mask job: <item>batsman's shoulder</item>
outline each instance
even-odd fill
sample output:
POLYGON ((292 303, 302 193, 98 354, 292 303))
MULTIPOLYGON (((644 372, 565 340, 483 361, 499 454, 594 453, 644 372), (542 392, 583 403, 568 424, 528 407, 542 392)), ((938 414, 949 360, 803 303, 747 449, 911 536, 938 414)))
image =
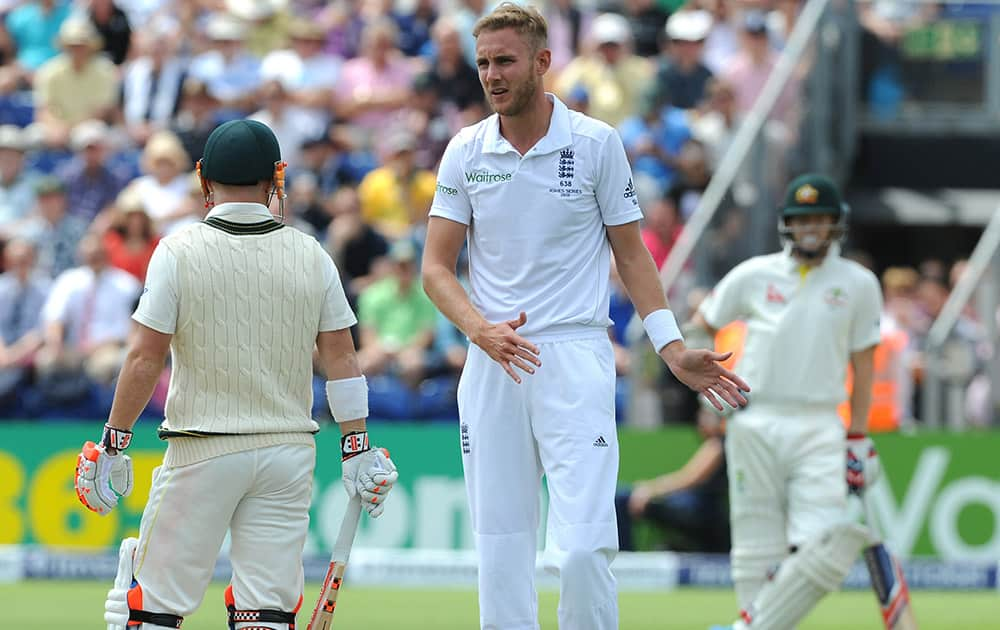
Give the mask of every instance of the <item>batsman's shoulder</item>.
POLYGON ((839 264, 842 266, 843 272, 851 281, 861 286, 871 286, 880 287, 880 282, 877 276, 871 270, 859 263, 855 261, 843 258, 838 258, 839 264))
POLYGON ((750 257, 737 264, 727 275, 744 276, 753 276, 780 269, 786 264, 784 255, 780 252, 750 257))
POLYGON ((157 245, 157 249, 164 249, 172 251, 176 251, 187 238, 189 233, 195 230, 207 228, 200 220, 199 222, 188 224, 166 235, 161 237, 157 245))

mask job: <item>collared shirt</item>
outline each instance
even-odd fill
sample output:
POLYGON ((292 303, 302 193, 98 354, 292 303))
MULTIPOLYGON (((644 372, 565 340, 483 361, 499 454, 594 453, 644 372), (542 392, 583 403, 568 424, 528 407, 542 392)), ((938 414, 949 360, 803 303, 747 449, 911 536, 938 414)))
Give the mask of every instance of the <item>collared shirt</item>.
MULTIPOLYGON (((345 62, 334 94, 358 96, 365 94, 377 94, 381 91, 408 88, 412 83, 415 72, 414 61, 404 58, 391 58, 384 67, 378 68, 367 57, 356 57, 345 62)), ((355 116, 351 122, 366 131, 373 132, 385 129, 397 114, 397 109, 368 108, 355 116)))
POLYGON ((548 131, 523 157, 500 133, 497 114, 461 131, 449 144, 440 167, 431 215, 468 225, 471 296, 474 306, 491 322, 515 319, 520 311, 527 311, 528 321, 518 332, 528 336, 564 330, 608 326, 610 249, 605 226, 626 224, 642 218, 627 158, 619 136, 609 125, 569 109, 550 93, 547 97, 554 104, 548 131))
POLYGON ((75 157, 60 170, 60 177, 65 184, 68 203, 68 212, 89 222, 99 213, 114 202, 129 179, 123 174, 117 173, 102 165, 94 172, 89 172, 82 157, 75 157))
POLYGON ((704 97, 706 84, 713 76, 712 72, 699 61, 689 72, 685 72, 679 66, 667 57, 662 59, 658 65, 654 86, 654 93, 659 102, 668 102, 675 107, 686 110, 694 108, 701 104, 704 97))
POLYGON ((190 174, 185 172, 177 175, 174 179, 162 185, 153 175, 144 175, 134 180, 129 184, 130 188, 134 186, 146 212, 157 226, 158 231, 163 235, 167 235, 180 228, 195 221, 191 215, 182 216, 167 220, 169 216, 177 212, 187 200, 190 188, 190 174))
POLYGON ((210 92, 220 100, 227 101, 242 98, 260 86, 260 62, 256 57, 245 52, 241 52, 231 59, 227 59, 219 51, 211 50, 199 55, 192 60, 189 69, 190 75, 207 83, 210 92))
MULTIPOLYGON (((672 106, 664 106, 656 122, 651 123, 640 116, 630 116, 618 127, 622 140, 628 151, 633 152, 642 144, 651 143, 662 151, 677 157, 691 136, 687 112, 672 106)), ((634 171, 647 174, 655 179, 665 193, 676 177, 676 169, 666 163, 658 156, 644 154, 633 157, 634 171)))
POLYGON ((636 111, 640 96, 653 78, 654 68, 650 60, 634 55, 627 55, 614 65, 610 65, 595 56, 584 55, 572 60, 560 74, 556 84, 556 91, 563 95, 570 94, 576 87, 582 87, 586 90, 588 98, 588 111, 596 118, 617 127, 631 113, 636 111))
POLYGON ((436 312, 434 305, 426 295, 418 279, 414 280, 408 290, 403 292, 397 277, 387 277, 373 284, 363 291, 359 298, 359 319, 361 326, 373 329, 381 343, 389 348, 399 350, 413 343, 422 334, 435 328, 436 312))
POLYGON ((38 270, 50 277, 55 277, 76 265, 76 254, 79 241, 87 233, 88 223, 79 217, 67 214, 54 224, 37 215, 25 221, 17 231, 15 236, 34 242, 38 253, 38 270))
POLYGON ((59 54, 58 42, 58 32, 62 23, 70 14, 73 2, 57 2, 50 11, 46 12, 42 7, 40 2, 28 2, 14 9, 6 16, 5 25, 16 45, 18 63, 30 70, 36 70, 44 63, 59 54))
POLYGON ((383 166, 368 173, 359 184, 358 193, 363 219, 386 235, 393 238, 401 237, 414 224, 416 217, 424 216, 435 194, 436 181, 433 172, 418 169, 413 171, 404 181, 392 166, 383 166))
POLYGON ((288 165, 288 169, 293 171, 300 166, 302 145, 309 140, 320 137, 325 133, 327 121, 323 118, 317 117, 312 110, 294 105, 287 105, 279 113, 265 108, 252 114, 247 118, 264 123, 273 131, 279 143, 280 154, 284 162, 288 165))
POLYGON ((118 83, 116 66, 105 56, 95 53, 80 71, 75 70, 68 55, 61 55, 47 62, 38 70, 34 81, 36 106, 43 106, 58 119, 72 126, 87 119, 98 117, 102 110, 115 104, 118 97, 118 83))
POLYGON ((30 332, 40 327, 40 314, 49 292, 51 280, 39 274, 32 274, 23 285, 13 273, 0 274, 0 337, 5 344, 13 344, 30 332))
POLYGON ((158 71, 154 70, 154 61, 148 56, 139 58, 127 64, 123 73, 122 94, 122 111, 125 122, 131 124, 148 121, 165 125, 170 122, 177 110, 180 101, 182 84, 186 73, 185 60, 178 57, 168 58, 158 71))
POLYGON ((110 342, 125 342, 130 329, 129 317, 142 286, 130 273, 109 266, 96 275, 90 267, 76 267, 65 272, 57 278, 42 310, 42 319, 45 323, 60 322, 66 326, 67 342, 73 346, 86 342, 91 347, 110 342))
POLYGON ((260 71, 263 80, 281 80, 292 90, 314 90, 320 88, 333 89, 337 84, 344 61, 339 56, 323 53, 304 58, 291 48, 269 52, 262 60, 260 71))
MULTIPOLYGON (((175 254, 161 244, 154 252, 147 270, 145 285, 138 307, 133 315, 133 319, 141 324, 165 334, 174 334, 177 328, 180 288, 175 254)), ((319 322, 319 331, 330 331, 348 328, 356 323, 356 319, 346 299, 335 264, 329 256, 323 256, 324 264, 318 281, 326 287, 326 294, 319 322)), ((215 218, 235 223, 253 224, 274 219, 267 207, 256 203, 225 203, 216 206, 206 215, 206 220, 215 218)), ((194 229, 194 225, 185 229, 194 229)))
POLYGON ((36 199, 34 188, 37 177, 33 172, 22 171, 9 185, 0 184, 0 226, 14 222, 27 217, 35 207, 36 199))
POLYGON ((748 326, 743 357, 737 370, 753 388, 754 401, 779 404, 836 405, 846 397, 845 382, 850 354, 878 345, 880 338, 881 293, 877 277, 860 265, 842 258, 835 245, 821 264, 803 274, 801 267, 788 250, 747 260, 736 267, 722 279, 701 306, 700 311, 708 324, 718 329, 733 321, 744 320, 748 326))

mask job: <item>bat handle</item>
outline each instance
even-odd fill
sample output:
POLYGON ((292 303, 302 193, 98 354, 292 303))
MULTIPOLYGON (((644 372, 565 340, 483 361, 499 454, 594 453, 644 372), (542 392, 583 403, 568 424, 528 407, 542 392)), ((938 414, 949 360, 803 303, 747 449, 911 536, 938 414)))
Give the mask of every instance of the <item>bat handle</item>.
POLYGON ((874 504, 874 499, 870 495, 871 488, 865 487, 859 494, 863 510, 865 521, 873 540, 873 544, 879 544, 884 542, 884 535, 881 528, 881 524, 876 517, 876 510, 874 504))
POLYGON ((317 602, 306 630, 326 630, 332 622, 333 608, 335 604, 338 592, 331 593, 332 588, 339 590, 340 582, 344 574, 358 526, 362 509, 360 495, 356 494, 349 502, 343 518, 337 538, 335 542, 330 564, 320 592, 317 602), (328 601, 331 602, 329 611, 324 609, 328 601))

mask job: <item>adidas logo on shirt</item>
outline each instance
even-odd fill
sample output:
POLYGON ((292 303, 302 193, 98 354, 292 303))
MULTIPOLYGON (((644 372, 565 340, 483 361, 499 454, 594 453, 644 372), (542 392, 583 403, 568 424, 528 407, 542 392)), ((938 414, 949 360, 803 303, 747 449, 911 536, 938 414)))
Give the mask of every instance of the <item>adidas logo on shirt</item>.
POLYGON ((593 446, 596 447, 603 447, 605 448, 609 446, 609 445, 603 437, 604 436, 600 436, 594 441, 593 446))
POLYGON ((624 189, 623 196, 626 200, 627 199, 635 197, 637 193, 635 187, 631 178, 629 178, 628 182, 624 189))

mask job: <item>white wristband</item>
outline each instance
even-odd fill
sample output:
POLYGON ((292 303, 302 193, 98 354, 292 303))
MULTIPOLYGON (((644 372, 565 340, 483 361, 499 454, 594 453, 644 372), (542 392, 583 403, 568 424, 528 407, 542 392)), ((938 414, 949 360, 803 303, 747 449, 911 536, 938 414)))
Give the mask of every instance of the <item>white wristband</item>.
POLYGON ((367 418, 369 412, 368 405, 368 390, 366 378, 362 376, 326 381, 326 389, 329 407, 335 421, 340 422, 367 418))
POLYGON ((675 318, 671 310, 667 309, 659 309, 647 315, 643 320, 643 325, 648 336, 658 354, 667 344, 680 340, 683 341, 683 337, 678 326, 675 318))

